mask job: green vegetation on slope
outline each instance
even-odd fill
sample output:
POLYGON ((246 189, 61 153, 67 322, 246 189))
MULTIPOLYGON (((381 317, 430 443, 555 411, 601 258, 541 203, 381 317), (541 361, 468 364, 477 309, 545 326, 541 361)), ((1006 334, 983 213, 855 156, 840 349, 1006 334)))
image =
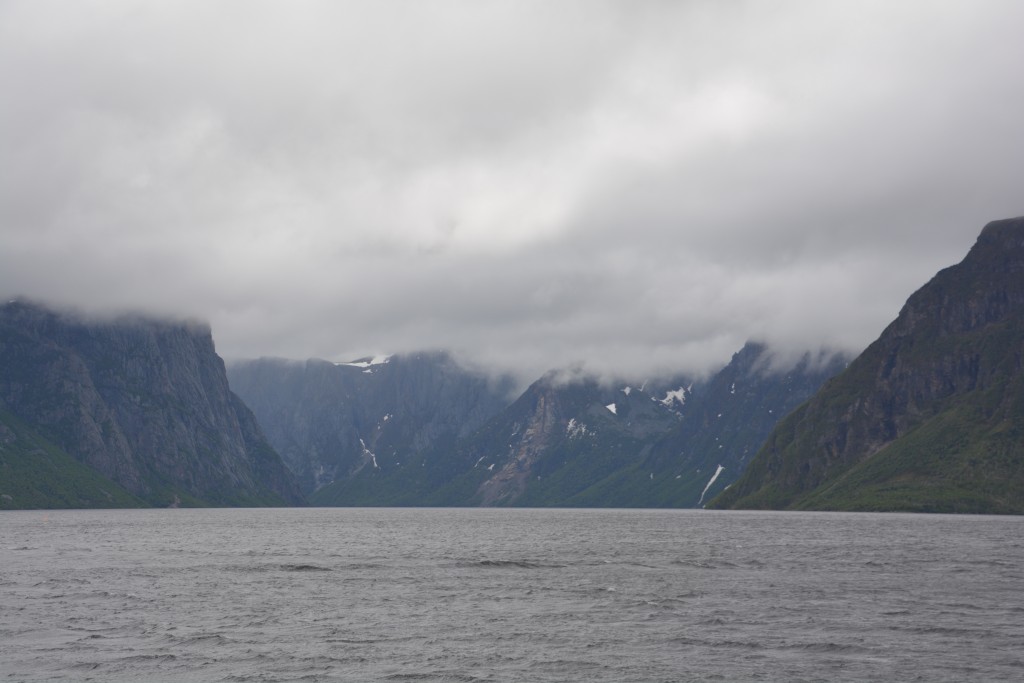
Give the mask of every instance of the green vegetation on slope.
POLYGON ((989 223, 962 264, 945 269, 911 297, 896 320, 845 372, 824 386, 812 399, 779 423, 739 481, 712 501, 711 507, 744 508, 993 513, 1024 514, 1024 277, 1024 218, 989 223))
POLYGON ((984 401, 972 400, 959 402, 916 428, 835 480, 813 491, 793 506, 799 509, 821 509, 870 511, 891 510, 927 512, 1024 514, 1024 425, 1019 412, 1005 417, 987 418, 982 409, 984 401))
POLYGON ((0 509, 108 508, 147 507, 145 503, 55 446, 15 417, 0 410, 0 509))

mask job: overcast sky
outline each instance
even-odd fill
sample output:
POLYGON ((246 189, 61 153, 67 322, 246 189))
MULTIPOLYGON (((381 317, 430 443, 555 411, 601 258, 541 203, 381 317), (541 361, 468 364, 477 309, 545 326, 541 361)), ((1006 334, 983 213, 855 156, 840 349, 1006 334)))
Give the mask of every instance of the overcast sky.
POLYGON ((1024 214, 1024 1, 878 2, 408 1, 0 1, 0 293, 95 311, 130 310, 207 319, 224 358, 275 356, 345 360, 376 353, 449 348, 474 361, 531 375, 572 363, 630 377, 666 370, 701 370, 724 362, 749 338, 792 350, 824 346, 860 351, 896 316, 904 300, 939 269, 960 260, 988 220, 1024 214))

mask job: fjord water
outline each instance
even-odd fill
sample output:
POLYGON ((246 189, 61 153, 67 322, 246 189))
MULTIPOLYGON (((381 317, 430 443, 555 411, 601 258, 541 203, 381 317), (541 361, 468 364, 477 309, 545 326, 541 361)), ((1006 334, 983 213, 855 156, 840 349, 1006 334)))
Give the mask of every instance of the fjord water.
POLYGON ((874 681, 1022 680, 1024 669, 1024 517, 615 510, 442 509, 220 509, 208 510, 54 511, 8 512, 0 515, 0 680, 35 681, 874 681))

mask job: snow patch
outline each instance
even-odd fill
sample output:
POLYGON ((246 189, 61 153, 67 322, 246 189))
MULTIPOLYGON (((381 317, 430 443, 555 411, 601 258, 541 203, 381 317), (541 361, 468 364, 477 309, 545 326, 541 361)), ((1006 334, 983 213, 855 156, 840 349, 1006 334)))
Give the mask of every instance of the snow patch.
POLYGON ((617 414, 617 408, 615 403, 612 403, 605 406, 607 410, 608 410, 613 414, 617 414))
POLYGON ((687 393, 691 390, 692 386, 691 384, 690 387, 681 387, 675 390, 667 392, 664 398, 660 399, 660 402, 668 407, 673 407, 675 402, 677 402, 681 405, 685 405, 687 393))
POLYGON ((344 366, 360 368, 369 368, 372 366, 381 365, 390 362, 392 355, 379 355, 371 358, 356 360, 358 361, 334 363, 337 366, 344 366))
POLYGON ((587 427, 581 423, 577 423, 575 419, 571 417, 566 427, 566 433, 571 438, 577 438, 585 436, 588 432, 587 427))
POLYGON ((359 440, 362 447, 364 456, 368 455, 371 458, 374 469, 380 469, 376 459, 375 454, 368 449, 363 439, 361 437, 359 440))
POLYGON ((707 492, 712 485, 716 480, 725 468, 719 464, 717 467, 716 471, 707 484, 702 492, 701 496, 698 502, 698 506, 701 505, 707 492))
POLYGON ((625 386, 622 390, 623 393, 627 396, 631 395, 632 389, 630 386, 625 386))

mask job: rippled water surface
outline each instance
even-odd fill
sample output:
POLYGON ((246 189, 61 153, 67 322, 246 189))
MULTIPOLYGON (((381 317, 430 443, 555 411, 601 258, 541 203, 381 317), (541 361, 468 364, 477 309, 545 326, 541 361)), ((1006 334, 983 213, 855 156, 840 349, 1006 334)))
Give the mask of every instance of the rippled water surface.
POLYGON ((0 680, 27 681, 746 681, 1024 681, 1024 518, 682 511, 437 509, 230 510, 42 511, 0 513, 0 680))

